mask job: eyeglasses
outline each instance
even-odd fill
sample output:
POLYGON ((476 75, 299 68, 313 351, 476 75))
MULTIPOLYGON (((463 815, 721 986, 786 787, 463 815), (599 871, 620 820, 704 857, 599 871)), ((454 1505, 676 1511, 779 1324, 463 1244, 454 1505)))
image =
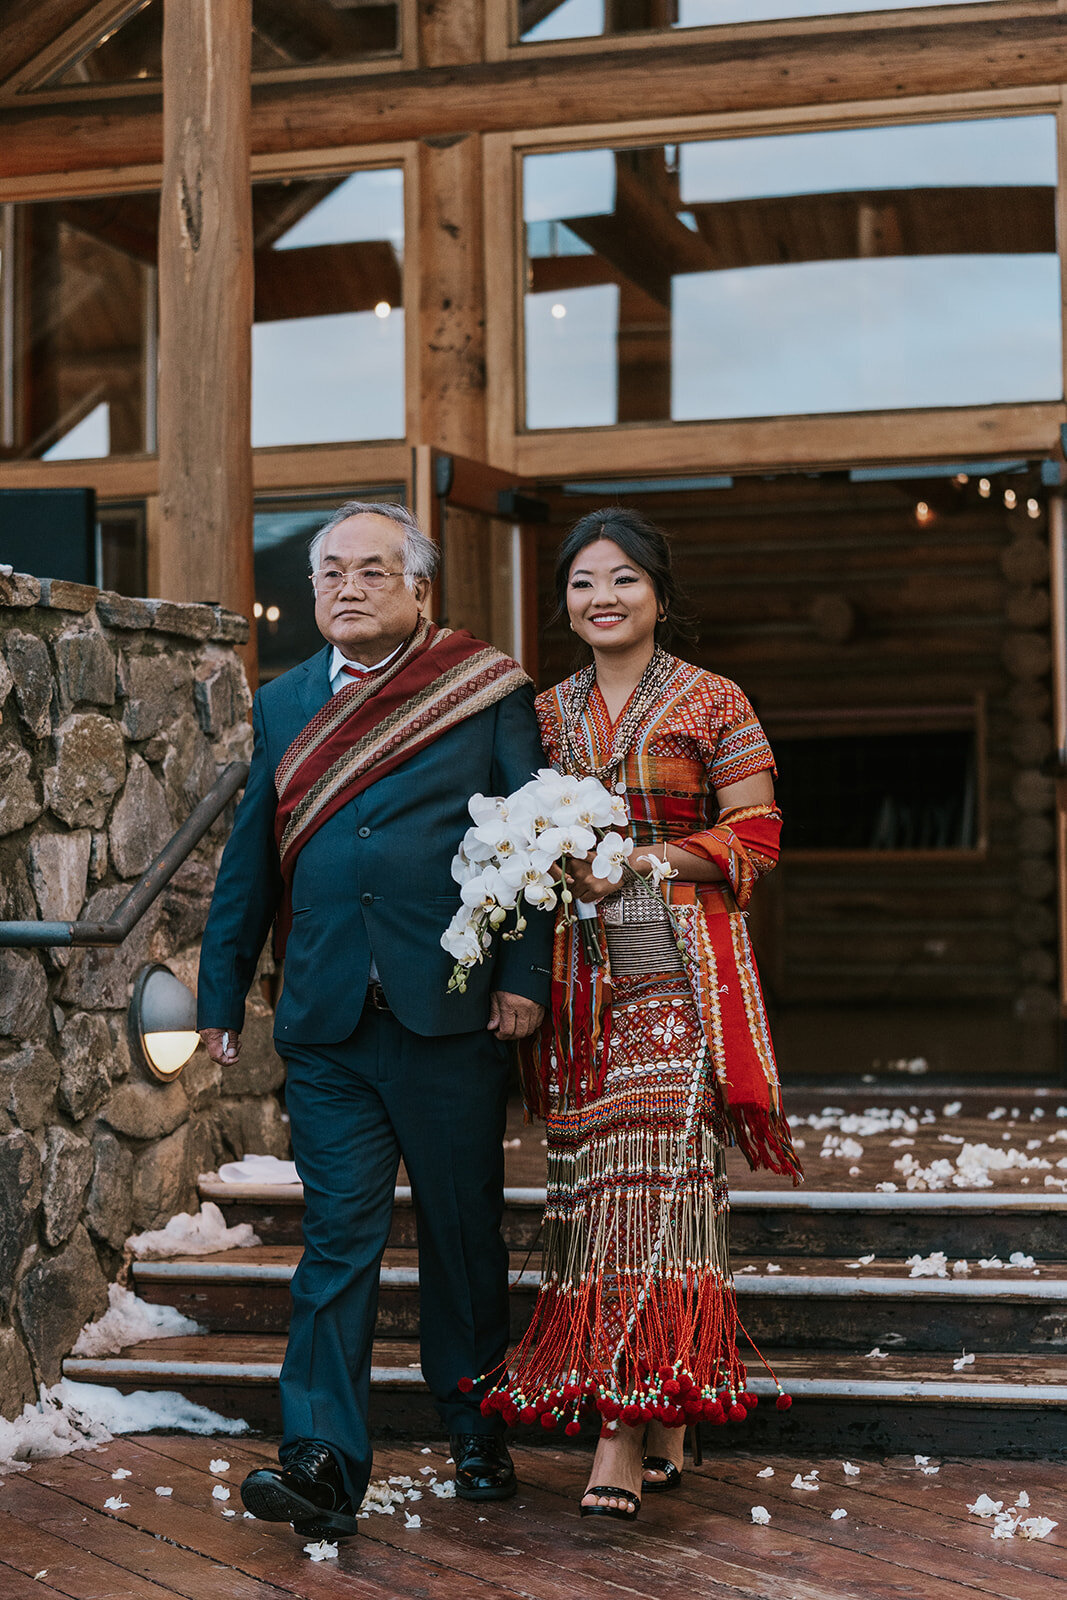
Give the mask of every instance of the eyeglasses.
POLYGON ((317 591, 328 593, 337 591, 348 581, 354 581, 357 587, 366 590, 377 590, 383 588, 390 578, 405 576, 400 572, 392 572, 376 567, 365 567, 346 572, 332 567, 318 570, 310 575, 310 580, 317 591))

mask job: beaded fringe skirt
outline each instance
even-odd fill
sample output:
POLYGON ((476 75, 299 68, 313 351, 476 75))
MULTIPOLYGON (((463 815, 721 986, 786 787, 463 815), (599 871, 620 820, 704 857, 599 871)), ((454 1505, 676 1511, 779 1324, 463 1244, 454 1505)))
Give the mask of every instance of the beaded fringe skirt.
POLYGON ((604 907, 612 974, 612 1024, 603 1094, 581 1108, 550 1111, 547 1120, 548 1167, 542 1280, 530 1329, 482 1406, 505 1419, 577 1433, 582 1415, 597 1411, 608 1428, 657 1418, 669 1426, 698 1421, 742 1420, 756 1397, 746 1393, 746 1370, 737 1350, 737 1315, 728 1257, 728 1194, 716 1099, 709 1079, 703 1031, 669 927, 650 927, 646 909, 620 894, 604 907), (649 976, 647 961, 653 954, 663 969, 649 976))

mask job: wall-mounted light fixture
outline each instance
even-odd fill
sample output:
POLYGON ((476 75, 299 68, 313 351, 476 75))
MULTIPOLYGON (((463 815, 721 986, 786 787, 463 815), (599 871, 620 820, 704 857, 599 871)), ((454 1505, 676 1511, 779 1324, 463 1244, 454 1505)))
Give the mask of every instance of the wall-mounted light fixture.
POLYGON ((196 1027, 196 1001, 191 991, 164 965, 154 963, 142 967, 137 973, 127 1016, 128 1032, 131 1054, 154 1076, 164 1082, 175 1080, 198 1046, 199 1036, 196 1027))

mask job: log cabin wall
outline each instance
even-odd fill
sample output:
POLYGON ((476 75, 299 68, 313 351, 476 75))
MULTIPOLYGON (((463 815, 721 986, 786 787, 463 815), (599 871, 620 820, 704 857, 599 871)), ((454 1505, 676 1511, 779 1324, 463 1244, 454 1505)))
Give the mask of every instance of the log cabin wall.
MULTIPOLYGON (((619 492, 619 502, 637 506, 669 532, 698 637, 678 653, 739 682, 752 698, 780 755, 785 826, 781 866, 760 888, 751 916, 781 1059, 787 1073, 842 1078, 906 1071, 906 1063, 924 1060, 930 1073, 979 1078, 1019 1061, 1029 1077, 1047 1076, 1056 1069, 1055 850, 1052 783, 1044 767, 1052 749, 1048 573, 1044 497, 1039 475, 1022 471, 1002 476, 853 482, 847 474, 738 480, 730 488, 619 492), (832 752, 842 740, 888 738, 898 763, 936 759, 953 737, 971 741, 962 810, 941 834, 857 828, 847 766, 824 773, 804 759, 788 785, 784 753, 832 752), (826 830, 811 820, 813 808, 834 815, 826 830)), ((538 537, 541 614, 552 613, 552 561, 560 528, 603 500, 543 486, 559 522, 538 537)), ((565 624, 554 623, 542 635, 541 673, 546 684, 573 670, 576 659, 565 624)))

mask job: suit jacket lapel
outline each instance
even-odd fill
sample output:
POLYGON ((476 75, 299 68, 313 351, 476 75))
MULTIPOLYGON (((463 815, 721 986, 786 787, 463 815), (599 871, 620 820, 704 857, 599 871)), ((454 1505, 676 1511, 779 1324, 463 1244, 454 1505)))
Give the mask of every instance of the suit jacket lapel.
POLYGON ((327 644, 324 649, 304 663, 304 672, 296 687, 301 707, 308 721, 329 701, 331 693, 328 669, 333 646, 327 644))

